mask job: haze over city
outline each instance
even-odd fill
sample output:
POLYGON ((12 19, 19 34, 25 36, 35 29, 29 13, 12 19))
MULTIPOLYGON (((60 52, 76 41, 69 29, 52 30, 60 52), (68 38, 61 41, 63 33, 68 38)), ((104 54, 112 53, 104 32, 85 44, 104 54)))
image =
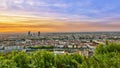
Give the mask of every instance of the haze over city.
POLYGON ((118 0, 0 0, 0 32, 21 32, 32 31, 51 32, 79 32, 96 31, 119 31, 120 29, 120 1, 118 0))

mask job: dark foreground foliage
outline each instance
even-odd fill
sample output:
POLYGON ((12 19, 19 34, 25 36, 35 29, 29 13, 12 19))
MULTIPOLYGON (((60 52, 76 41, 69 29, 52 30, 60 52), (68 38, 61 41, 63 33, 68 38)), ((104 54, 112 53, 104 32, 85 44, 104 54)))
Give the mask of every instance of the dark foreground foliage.
POLYGON ((88 57, 80 56, 79 54, 75 53, 70 55, 66 54, 59 55, 55 55, 51 52, 45 51, 39 51, 28 53, 30 54, 23 52, 17 52, 5 53, 1 53, 0 56, 0 68, 120 68, 120 44, 110 43, 107 45, 99 45, 96 49, 93 56, 92 57, 88 57))

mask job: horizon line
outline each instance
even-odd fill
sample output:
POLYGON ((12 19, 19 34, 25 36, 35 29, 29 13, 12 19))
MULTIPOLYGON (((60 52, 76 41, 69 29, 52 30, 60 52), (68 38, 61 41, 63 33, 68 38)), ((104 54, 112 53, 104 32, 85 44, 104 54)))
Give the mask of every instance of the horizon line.
MULTIPOLYGON (((32 33, 40 32, 41 33, 80 33, 93 32, 93 33, 96 32, 120 32, 120 31, 69 31, 57 32, 48 32, 36 31, 30 31, 32 33)), ((4 34, 8 33, 12 34, 10 33, 25 33, 30 32, 28 31, 24 31, 26 32, 0 32, 0 34, 4 34)))

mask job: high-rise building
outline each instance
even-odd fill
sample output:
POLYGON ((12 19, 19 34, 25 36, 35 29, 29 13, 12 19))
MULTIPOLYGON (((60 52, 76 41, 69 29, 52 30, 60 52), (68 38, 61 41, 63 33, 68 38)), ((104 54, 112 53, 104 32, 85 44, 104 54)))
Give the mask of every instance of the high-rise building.
POLYGON ((40 38, 40 32, 39 30, 38 35, 40 38))
POLYGON ((31 36, 31 31, 28 31, 28 36, 31 36))

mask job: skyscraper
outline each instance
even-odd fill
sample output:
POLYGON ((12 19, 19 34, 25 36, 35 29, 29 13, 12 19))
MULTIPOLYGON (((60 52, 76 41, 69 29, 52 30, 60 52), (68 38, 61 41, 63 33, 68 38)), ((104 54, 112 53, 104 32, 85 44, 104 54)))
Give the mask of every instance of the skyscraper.
POLYGON ((40 37, 40 30, 38 33, 38 37, 40 37))
POLYGON ((28 36, 31 36, 31 31, 28 31, 28 36))

